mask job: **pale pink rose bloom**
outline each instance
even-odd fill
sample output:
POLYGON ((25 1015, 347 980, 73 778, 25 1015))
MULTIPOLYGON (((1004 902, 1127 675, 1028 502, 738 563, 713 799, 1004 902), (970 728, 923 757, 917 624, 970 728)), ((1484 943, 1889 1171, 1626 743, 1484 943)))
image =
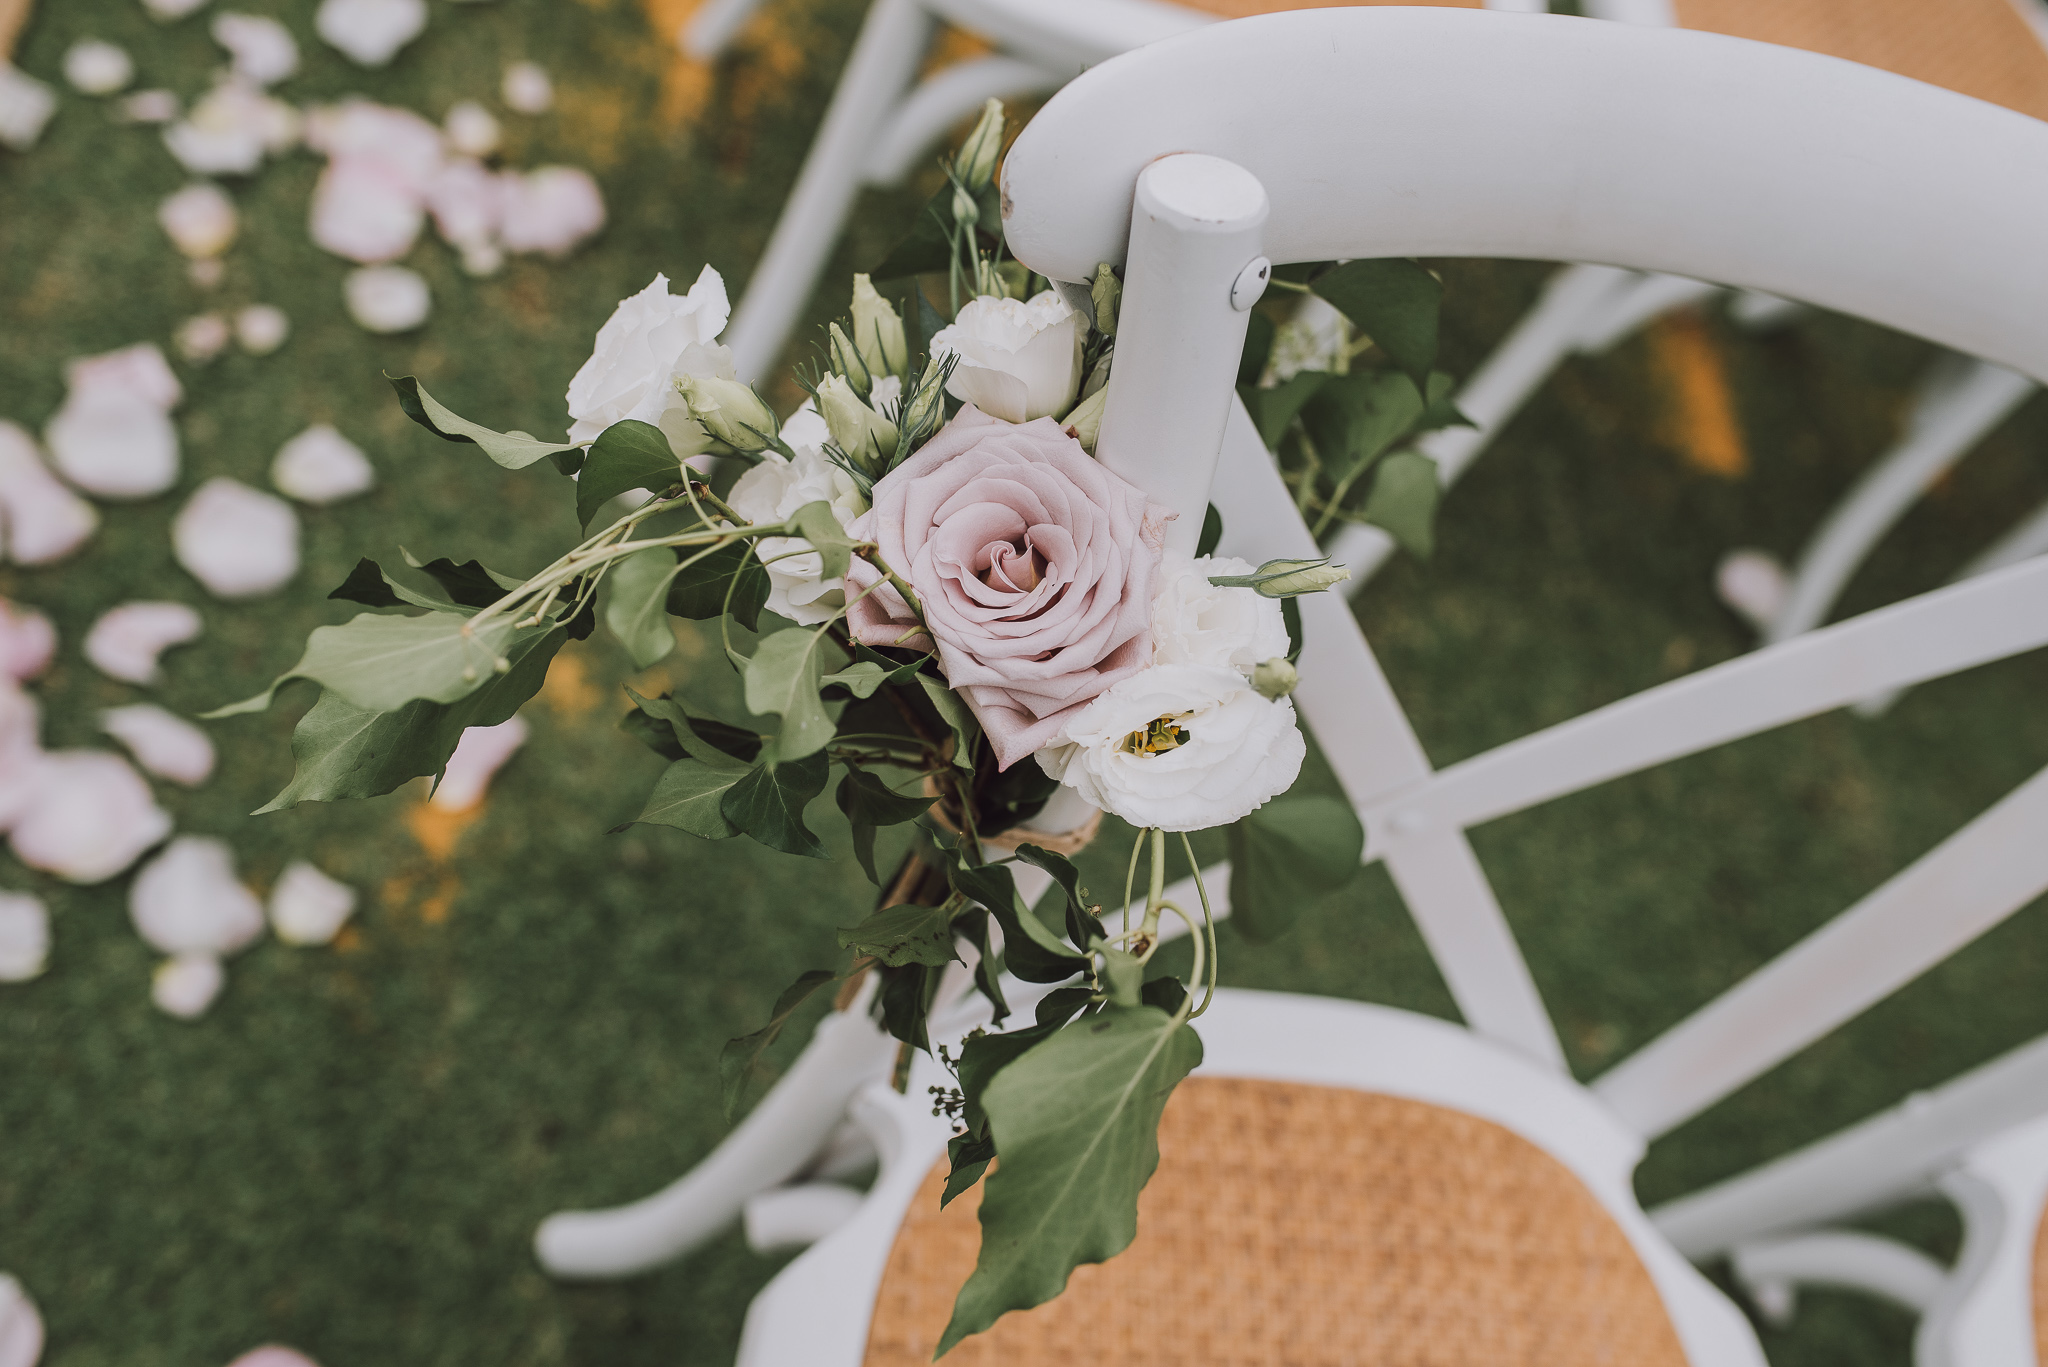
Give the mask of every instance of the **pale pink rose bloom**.
MULTIPOLYGON (((848 529, 854 537, 875 542, 882 557, 920 596, 946 678, 973 708, 1003 769, 1055 739, 1069 715, 1150 661, 1150 602, 1169 512, 1093 460, 1051 418, 1010 425, 968 406, 916 454, 874 486, 873 507, 848 529)), ((850 625, 863 643, 932 648, 927 637, 902 638, 917 625, 903 599, 887 584, 858 599, 881 575, 858 558, 847 576, 850 625)))

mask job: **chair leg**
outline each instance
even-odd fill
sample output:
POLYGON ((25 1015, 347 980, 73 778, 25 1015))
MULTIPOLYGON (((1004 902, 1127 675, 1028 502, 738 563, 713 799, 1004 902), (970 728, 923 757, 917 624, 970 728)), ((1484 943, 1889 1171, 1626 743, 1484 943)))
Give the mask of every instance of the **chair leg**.
POLYGON ((874 0, 824 119, 726 335, 740 378, 752 381, 766 375, 778 358, 790 330, 807 301, 856 196, 874 139, 909 84, 928 46, 934 20, 919 0, 874 0))
POLYGON ((1803 1284, 1831 1286, 1863 1292, 1924 1315, 1946 1289, 1949 1273, 1931 1258, 1901 1242, 1851 1230, 1797 1235, 1738 1246, 1731 1253, 1733 1274, 1768 1320, 1782 1327, 1795 1315, 1797 1287, 1803 1284))
POLYGON ((2033 392, 2034 381, 1991 363, 1956 357, 1939 363, 1924 386, 1903 441, 1870 468, 1821 526, 1800 556, 1784 610, 1766 634, 1767 644, 1787 639, 1821 625, 1849 580, 1877 542, 1933 482, 2033 392))

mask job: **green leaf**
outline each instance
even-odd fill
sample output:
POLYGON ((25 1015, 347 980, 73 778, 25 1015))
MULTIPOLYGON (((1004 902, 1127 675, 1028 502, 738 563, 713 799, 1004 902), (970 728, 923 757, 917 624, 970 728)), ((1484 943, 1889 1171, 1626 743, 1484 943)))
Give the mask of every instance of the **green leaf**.
POLYGON ((804 807, 824 790, 830 763, 821 751, 799 760, 774 762, 763 757, 725 793, 720 810, 732 824, 761 843, 779 851, 819 859, 828 857, 814 834, 802 822, 804 807))
POLYGON ((508 720, 542 685, 550 662, 567 637, 557 629, 514 644, 511 670, 454 704, 411 701, 395 711, 379 712, 356 707, 334 692, 325 692, 295 727, 290 746, 297 767, 289 784, 256 814, 289 808, 299 802, 380 796, 421 775, 438 779, 467 727, 496 725, 508 720))
POLYGON ((836 684, 847 688, 856 698, 867 699, 883 685, 905 685, 933 658, 930 654, 920 655, 906 663, 893 660, 864 645, 855 643, 857 662, 845 669, 821 678, 821 684, 836 684))
POLYGON ((1087 984, 1054 989, 1039 1001, 1035 1014, 1036 1023, 1040 1025, 1062 1025, 1083 1009, 1090 1005, 1095 995, 1094 988, 1087 984))
POLYGON ((586 528, 600 507, 613 498, 630 490, 644 488, 658 492, 682 480, 682 463, 658 426, 627 418, 605 429, 593 442, 579 476, 576 505, 579 524, 586 528))
POLYGON ((914 962, 938 968, 958 958, 950 925, 951 913, 944 908, 902 904, 877 911, 857 925, 837 932, 840 947, 873 957, 891 968, 914 962))
POLYGON ((1290 930, 1305 902, 1348 884, 1360 865, 1365 835, 1352 806, 1338 798, 1321 795, 1281 795, 1228 827, 1231 920, 1246 938, 1262 944, 1290 930))
POLYGON ((722 814, 722 804, 732 788, 754 770, 747 764, 712 749, 709 760, 688 754, 670 764, 657 781, 640 814, 627 824, 651 824, 675 828, 706 839, 725 839, 740 833, 739 828, 722 814))
POLYGON ((964 1104, 962 1121, 970 1135, 987 1133, 988 1121, 984 1100, 988 1086, 1003 1069, 1052 1036, 1059 1027, 1041 1024, 1007 1032, 975 1035, 963 1042, 957 1072, 964 1104))
POLYGON ((930 809, 932 799, 921 795, 906 796, 893 791, 875 775, 850 765, 834 796, 838 805, 848 820, 857 858, 872 883, 882 884, 872 857, 877 828, 917 819, 930 809))
POLYGON ((1303 628, 1299 598, 1289 597, 1281 600, 1283 623, 1287 631, 1289 646, 1288 661, 1293 663, 1298 661, 1304 645, 1303 628))
POLYGON ((769 1022, 761 1029, 729 1041, 721 1051, 719 1062, 721 1078, 723 1111, 728 1124, 735 1121, 743 1109, 742 1103, 750 1084, 762 1074, 761 1057, 775 1042, 797 1008, 819 988, 838 979, 837 975, 825 970, 811 970, 804 973, 777 998, 769 1022))
POLYGON ((1353 478, 1411 430, 1424 411, 1421 397, 1405 375, 1390 371, 1366 371, 1333 377, 1302 409, 1303 424, 1329 477, 1338 483, 1353 478))
POLYGON ((795 760, 822 750, 831 740, 836 726, 820 699, 821 677, 820 653, 830 640, 822 629, 792 627, 763 638, 744 670, 746 707, 756 715, 779 715, 783 724, 773 744, 776 759, 783 761, 795 760))
POLYGON ((1202 529, 1198 541, 1195 553, 1198 558, 1212 554, 1222 538, 1223 530, 1223 521, 1220 513, 1213 503, 1207 506, 1202 529))
POLYGON ((497 618, 474 631, 471 619, 444 611, 417 616, 360 614, 344 625, 315 628, 299 661, 260 695, 201 715, 211 719, 265 710, 281 685, 298 678, 312 679, 361 710, 388 713, 415 699, 450 704, 483 688, 497 674, 497 661, 509 659, 518 646, 561 629, 554 623, 516 629, 510 616, 497 618))
POLYGON ((349 601, 375 608, 396 607, 403 606, 407 600, 400 596, 399 586, 387 577, 376 562, 367 558, 362 558, 341 585, 327 595, 330 600, 349 601))
POLYGON ((1092 963, 1087 956, 1060 941, 1019 898, 1010 869, 996 865, 961 867, 956 865, 948 869, 950 883, 954 890, 983 906, 995 916, 1004 933, 1004 957, 1006 969, 1024 981, 1043 983, 1058 982, 1088 971, 1092 963))
POLYGON ((474 559, 458 564, 446 556, 422 563, 401 547, 401 552, 408 566, 425 574, 436 582, 454 603, 473 608, 488 607, 524 581, 492 571, 474 559))
POLYGON ((979 726, 962 698, 950 689, 944 681, 925 674, 918 674, 916 678, 942 720, 948 725, 956 740, 952 761, 953 766, 971 775, 975 768, 975 747, 980 734, 979 726))
POLYGON ((1312 290, 1347 316, 1360 330, 1372 338, 1413 382, 1418 392, 1425 391, 1436 356, 1442 285, 1435 275, 1411 258, 1353 259, 1314 280, 1312 290))
POLYGON ((1087 889, 1080 884, 1078 869, 1064 856, 1031 844, 1022 844, 1015 851, 1018 861, 1041 868, 1051 876, 1064 893, 1067 934, 1076 946, 1085 946, 1106 938, 1106 933, 1095 913, 1101 908, 1091 906, 1087 889))
POLYGON ((801 506, 792 517, 801 535, 821 556, 823 579, 843 578, 850 565, 852 547, 859 543, 846 534, 828 502, 820 500, 801 506))
POLYGON ((869 273, 876 282, 947 270, 952 257, 952 250, 945 226, 951 223, 952 184, 948 181, 942 185, 929 202, 920 210, 907 233, 869 273))
POLYGON ((1435 515, 1442 493, 1436 462, 1416 451, 1401 451, 1384 459, 1375 475, 1372 491, 1360 515, 1364 520, 1387 531, 1401 547, 1419 559, 1428 559, 1433 553, 1435 515))
POLYGON ((1146 964, 1135 956, 1115 947, 1097 946, 1103 957, 1102 985, 1107 990, 1111 1004, 1123 1007, 1135 1007, 1140 1005, 1146 964))
POLYGON ((1188 998, 1187 990, 1179 980, 1171 976, 1161 976, 1144 982, 1141 994, 1142 1004, 1158 1008, 1171 1016, 1179 1013, 1188 998))
POLYGON ((501 433, 464 419, 436 401, 413 376, 393 378, 387 375, 407 416, 444 440, 476 444, 496 463, 507 469, 521 469, 545 457, 576 450, 575 443, 542 441, 522 432, 501 433))
POLYGON ((982 1098, 1002 1161, 988 1178, 979 1213, 983 1236, 976 1269, 961 1291, 937 1350, 941 1356, 965 1336, 987 1329, 1006 1311, 1033 1307, 1059 1295, 1076 1265, 1105 1261, 1127 1247, 1136 1233, 1138 1196, 1158 1165, 1158 1119, 1174 1088, 1201 1060, 1202 1047, 1194 1031, 1154 1007, 1112 1007, 1065 1027, 997 1072, 982 1098))
POLYGON ((981 1178, 996 1155, 992 1138, 985 1136, 977 1138, 963 1133, 948 1140, 948 1153, 951 1166, 940 1204, 941 1210, 958 1196, 971 1189, 981 1178))
POLYGON ((1304 370, 1273 389, 1241 388, 1240 393, 1265 445, 1275 452, 1290 423, 1305 403, 1317 393, 1332 377, 1328 372, 1304 370))
POLYGON ((882 983, 878 995, 883 1027, 888 1034, 913 1048, 930 1053, 928 1021, 932 995, 940 978, 940 971, 923 964, 911 963, 894 967, 882 966, 877 969, 882 983))
POLYGON ((654 546, 616 561, 607 577, 611 589, 605 610, 606 625, 626 648, 636 667, 645 669, 669 654, 676 645, 666 610, 666 595, 671 582, 677 575, 680 566, 672 549, 654 546))
POLYGON ((1456 383, 1452 376, 1438 370, 1429 376, 1429 399, 1427 407, 1415 426, 1417 434, 1453 426, 1473 427, 1477 425, 1457 407, 1452 398, 1456 383))
POLYGON ((727 614, 729 601, 731 619, 749 630, 756 629, 759 615, 771 588, 767 572, 749 543, 737 540, 690 562, 685 562, 669 588, 667 610, 671 615, 693 620, 713 619, 727 614), (735 574, 741 579, 737 587, 730 587, 735 574))
POLYGON ((712 718, 692 715, 668 693, 652 699, 642 697, 629 687, 625 690, 637 706, 634 715, 643 714, 654 722, 665 724, 664 733, 677 752, 671 758, 689 753, 709 763, 715 762, 712 750, 751 764, 764 746, 759 733, 712 718))

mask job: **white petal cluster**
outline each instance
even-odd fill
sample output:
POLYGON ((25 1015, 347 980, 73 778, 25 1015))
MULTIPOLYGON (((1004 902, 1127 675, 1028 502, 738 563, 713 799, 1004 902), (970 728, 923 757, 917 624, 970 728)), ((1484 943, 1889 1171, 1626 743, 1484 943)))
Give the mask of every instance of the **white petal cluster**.
POLYGON ((231 73, 197 101, 182 119, 169 125, 162 134, 166 146, 184 168, 197 175, 250 175, 258 170, 267 156, 275 156, 298 144, 302 122, 296 107, 272 96, 259 85, 231 73))
POLYGON ((680 454, 705 450, 709 443, 673 382, 682 375, 730 379, 735 376, 731 351, 716 341, 730 317, 730 305, 721 275, 707 264, 686 295, 671 295, 667 277, 659 273, 645 290, 622 301, 597 334, 593 353, 573 377, 565 398, 570 416, 569 441, 587 444, 613 423, 630 418, 659 426, 680 454))
MULTIPOLYGON (((0 891, 0 983, 28 981, 40 975, 46 967, 50 944, 50 930, 47 909, 41 900, 31 895, 0 891)), ((0 1344, 4 1344, 6 1307, 0 1303, 0 1344)), ((0 1347, 0 1364, 7 1361, 4 1345, 0 1347)))
POLYGON ((522 747, 529 735, 528 723, 516 715, 502 723, 492 726, 467 728, 463 733, 432 796, 431 805, 447 810, 468 810, 481 802, 495 773, 522 747))
POLYGON ((244 307, 234 315, 234 330, 237 342, 249 354, 259 356, 271 354, 282 346, 290 334, 290 318, 275 305, 256 304, 244 307))
POLYGON ((70 362, 66 369, 66 399, 43 432, 58 472, 85 491, 110 499, 140 499, 162 493, 176 483, 179 467, 178 436, 169 414, 182 398, 182 389, 159 348, 152 342, 70 362))
POLYGON ((424 324, 431 309, 431 293, 424 278, 408 268, 396 264, 360 268, 352 272, 344 280, 344 302, 350 317, 367 331, 382 334, 393 334, 412 330, 424 324))
POLYGON ((44 463, 33 437, 17 424, 0 419, 0 555, 22 566, 51 563, 75 551, 98 527, 98 515, 92 506, 58 480, 44 463))
POLYGON ((424 30, 429 16, 425 0, 324 0, 315 16, 315 29, 321 38, 356 62, 367 67, 383 67, 424 30))
POLYGON ((1066 742, 1036 752, 1041 768, 1093 804, 1135 825, 1175 831, 1197 830, 1235 822, 1293 784, 1306 751, 1290 699, 1267 700, 1233 670, 1190 665, 1162 665, 1140 671, 1100 694, 1065 731, 1066 742), (1182 738, 1176 746, 1152 753, 1140 748, 1146 733, 1163 719, 1182 738))
POLYGON ((233 74, 254 86, 267 87, 290 77, 298 72, 300 56, 296 42, 287 28, 274 18, 223 11, 213 19, 210 30, 213 39, 231 54, 233 74))
POLYGON ((500 237, 506 251, 562 257, 604 226, 606 216, 601 191, 588 172, 570 166, 543 166, 522 174, 506 172, 500 237))
POLYGON ((165 649, 197 639, 204 627, 198 612, 181 602, 142 601, 123 604, 103 614, 89 630, 83 649, 89 662, 109 677, 138 685, 154 685, 162 679, 158 659, 165 649))
POLYGON ((226 477, 214 477, 201 485, 178 513, 172 527, 173 550, 178 563, 218 597, 232 600, 260 596, 281 589, 297 572, 300 560, 298 519, 289 503, 226 477))
POLYGON ((172 123, 177 120, 182 111, 182 103, 174 92, 164 89, 150 89, 136 92, 124 98, 117 106, 118 117, 130 123, 157 125, 172 123))
POLYGON ((1238 558, 1211 556, 1195 558, 1170 550, 1163 554, 1151 621, 1154 665, 1185 664, 1228 669, 1249 678, 1260 662, 1289 653, 1289 640, 1279 599, 1268 599, 1247 588, 1220 588, 1209 582, 1211 577, 1250 575, 1256 567, 1238 558))
POLYGON ((158 207, 158 221, 181 254, 194 261, 219 257, 232 243, 239 232, 239 215, 234 203, 216 184, 199 180, 168 196, 158 207))
POLYGON ((1005 422, 1020 423, 1046 416, 1060 417, 1072 406, 1079 389, 1082 339, 1081 319, 1056 291, 1047 290, 1027 302, 992 296, 977 297, 962 307, 954 322, 932 335, 932 354, 959 358, 947 386, 948 393, 1005 422))
POLYGON ((56 95, 50 87, 0 57, 0 144, 18 151, 26 151, 35 144, 57 107, 56 95))
POLYGON ((44 1327, 36 1307, 15 1277, 0 1273, 0 1367, 34 1367, 41 1354, 44 1338, 44 1327))
POLYGON ((330 877, 309 862, 296 860, 287 865, 273 889, 268 908, 271 928, 279 940, 298 947, 330 943, 352 914, 358 899, 354 889, 330 877))
POLYGON ((121 743, 147 773, 190 787, 198 787, 211 776, 216 762, 216 751, 208 735, 196 725, 154 704, 140 703, 106 710, 100 716, 101 729, 121 743))
POLYGON ((127 87, 134 77, 134 63, 128 53, 118 46, 101 40, 85 39, 74 43, 66 52, 63 59, 64 77, 74 88, 87 95, 100 96, 112 95, 127 87))
POLYGON ((501 138, 501 130, 498 120, 481 104, 472 100, 464 100, 452 105, 444 116, 442 128, 449 149, 459 157, 474 158, 488 157, 498 150, 501 138))
MULTIPOLYGON (((796 452, 794 461, 769 451, 737 481, 727 498, 732 509, 754 523, 780 521, 811 502, 828 501, 843 527, 868 510, 868 503, 849 474, 826 457, 821 448, 830 437, 823 419, 808 400, 782 428, 780 436, 796 452)), ((763 537, 755 544, 771 581, 767 608, 801 625, 819 625, 837 616, 845 603, 842 578, 824 579, 822 558, 800 537, 763 537)), ((897 384, 893 376, 882 383, 897 384)))
POLYGON ((270 477, 277 490, 296 500, 313 505, 326 505, 366 493, 375 483, 375 471, 361 449, 327 423, 314 424, 287 441, 277 452, 270 468, 270 477))

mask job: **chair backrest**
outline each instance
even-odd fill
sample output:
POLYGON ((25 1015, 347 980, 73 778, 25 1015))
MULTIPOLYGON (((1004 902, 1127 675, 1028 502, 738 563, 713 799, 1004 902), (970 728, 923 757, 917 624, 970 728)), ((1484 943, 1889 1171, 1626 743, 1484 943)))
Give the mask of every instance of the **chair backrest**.
MULTIPOLYGON (((1195 517, 1211 471, 1238 553, 1297 554, 1314 545, 1230 390, 1244 316, 1230 302, 1261 253, 1280 261, 1395 255, 1477 255, 1604 262, 1757 288, 1868 318, 2048 379, 2048 259, 2034 245, 2048 214, 2048 125, 1972 99, 1834 59, 1713 35, 1554 17, 1359 9, 1284 14, 1207 28, 1107 62, 1066 87, 1019 136, 1003 173, 1007 236, 1017 258, 1057 281, 1085 280, 1099 260, 1126 264, 1125 307, 1100 452, 1105 462, 1195 517)), ((1301 706, 1423 933, 1469 1026, 1561 1068, 1558 1040, 1464 833, 1470 825, 1912 682, 2048 644, 2048 563, 2033 563, 1920 597, 1659 687, 1435 773, 1344 604, 1321 594, 1308 600, 1301 706)), ((1625 1123, 1647 1137, 1668 1130, 1910 980, 2048 888, 2048 772, 2043 772, 1808 939, 1614 1069, 1594 1086, 1625 1123)))

